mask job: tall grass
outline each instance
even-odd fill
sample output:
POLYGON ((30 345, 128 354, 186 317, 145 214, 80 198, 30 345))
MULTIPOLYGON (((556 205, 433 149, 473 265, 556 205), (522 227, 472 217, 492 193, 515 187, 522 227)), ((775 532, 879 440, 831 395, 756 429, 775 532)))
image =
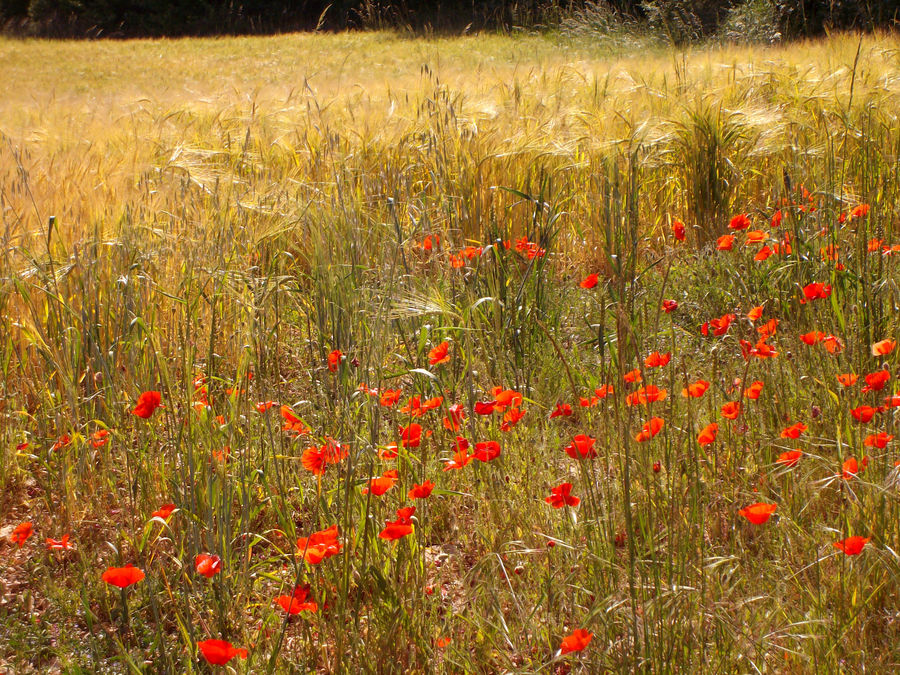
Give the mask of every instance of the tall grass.
MULTIPOLYGON (((897 242, 897 44, 887 37, 843 36, 771 49, 741 48, 609 55, 608 47, 530 37, 416 41, 376 34, 132 43, 0 42, 7 95, 0 104, 0 204, 3 250, 0 278, 0 486, 0 528, 33 520, 37 534, 20 549, 6 543, 0 567, 0 659, 16 670, 191 672, 205 668, 195 645, 208 637, 227 639, 251 653, 229 664, 239 672, 682 672, 821 672, 889 670, 896 664, 897 486, 894 450, 863 447, 867 433, 895 429, 891 410, 862 427, 847 412, 877 395, 841 390, 835 375, 877 371, 870 344, 898 334, 896 256, 868 253, 869 239, 897 242), (790 234, 793 253, 754 262, 755 249, 714 250, 732 215, 745 211, 762 230, 779 207, 785 218, 770 243, 790 234), (746 311, 758 304, 779 321, 774 359, 743 360, 738 339, 759 339, 746 311), (413 534, 391 544, 377 535, 425 478, 438 484, 431 498, 417 501, 413 534), (474 414, 497 386, 521 393, 526 417, 504 432, 500 417, 474 414), (470 441, 500 441, 501 457, 442 472, 458 432, 470 441), (316 565, 304 563, 295 541, 337 523, 343 552, 316 565), (417 420, 400 410, 410 396, 443 397, 441 407, 417 421, 434 435, 404 449, 398 429, 417 420), (625 374, 635 368, 669 394, 646 407, 625 405, 625 374), (334 439, 348 454, 318 477, 303 467, 303 450, 334 439), (144 568, 146 579, 121 596, 99 580, 105 567, 128 563, 144 568), (289 619, 272 601, 307 582, 320 611, 289 619), (755 501, 778 502, 778 517, 761 527, 744 522, 735 511, 755 501), (146 421, 128 413, 143 390, 160 390, 164 406, 146 421), (551 509, 543 499, 563 480, 583 499, 578 508, 551 509), (597 457, 576 462, 562 451, 579 432, 596 438, 597 457), (843 557, 831 544, 853 533, 875 537, 862 557, 843 557), (581 626, 595 633, 585 652, 557 655, 562 638, 581 626), (699 325, 731 311, 740 317, 724 338, 703 338, 699 325), (845 348, 834 355, 798 337, 816 329, 839 336, 845 348), (194 572, 195 555, 220 555, 223 572, 208 580, 194 572), (396 487, 381 497, 360 490, 388 469, 397 469, 396 487), (303 437, 284 432, 278 406, 287 405, 311 430, 303 437), (70 532, 77 551, 45 554, 40 540, 70 532), (839 478, 845 458, 869 454, 869 466, 852 481, 839 478), (800 305, 804 284, 830 282, 831 298, 800 305), (404 390, 399 404, 383 407, 359 387, 404 390), (682 398, 681 389, 702 376, 713 385, 703 399, 682 398), (651 415, 667 422, 651 443, 634 439, 651 415), (642 365, 651 351, 672 352, 672 363, 659 371, 642 365), (720 418, 720 405, 740 399, 745 411, 733 424, 720 418), (714 420, 721 426, 716 443, 703 448, 696 435, 714 420), (775 462, 781 452, 798 447, 806 454, 794 469, 775 462), (467 413, 454 433, 441 423, 457 402, 467 413), (781 429, 800 420, 810 428, 798 441, 780 438, 781 429), (428 350, 448 341, 451 361, 432 366, 428 350), (840 225, 838 216, 865 201, 871 213, 840 225), (671 238, 674 218, 689 226, 686 245, 671 238), (451 260, 470 244, 483 250, 455 268, 451 260), (573 405, 573 417, 548 418, 558 402, 573 405), (180 509, 168 519, 150 517, 166 501, 180 509), (606 383, 618 393, 581 408, 606 383), (764 384, 759 401, 742 396, 756 379, 764 384), (591 271, 601 278, 593 290, 577 285, 591 271), (822 250, 837 245, 844 272, 822 250), (327 364, 333 349, 346 356, 334 370, 327 364), (92 443, 101 428, 112 432, 108 444, 92 443), (662 312, 663 299, 678 300, 677 312, 662 312)), ((896 352, 883 359, 896 377, 896 352)))

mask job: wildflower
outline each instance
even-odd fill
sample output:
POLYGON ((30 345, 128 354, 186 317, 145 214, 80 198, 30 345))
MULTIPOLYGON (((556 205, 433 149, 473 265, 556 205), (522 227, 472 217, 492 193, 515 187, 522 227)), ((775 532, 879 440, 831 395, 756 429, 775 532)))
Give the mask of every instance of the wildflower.
POLYGON ((514 426, 525 416, 526 412, 525 410, 520 410, 515 407, 513 407, 504 414, 502 423, 499 429, 504 432, 508 432, 514 426))
POLYGON ((871 538, 859 536, 852 536, 834 543, 833 546, 837 549, 841 551, 846 555, 851 556, 859 555, 871 538))
POLYGON ((662 308, 665 313, 670 313, 678 308, 678 302, 670 299, 665 299, 667 300, 663 300, 662 308))
POLYGON ((550 414, 550 420, 556 417, 567 416, 571 416, 573 413, 571 405, 558 403, 557 402, 556 407, 550 414))
POLYGON ((750 321, 754 322, 760 319, 764 310, 764 306, 758 306, 753 308, 748 312, 747 317, 750 321))
POLYGON ((869 213, 870 207, 868 203, 863 203, 853 208, 850 213, 850 218, 853 219, 865 217, 869 213))
POLYGON ((577 629, 572 633, 563 639, 561 644, 560 651, 563 655, 574 652, 583 651, 592 640, 593 634, 583 629, 577 629))
POLYGON ((438 345, 431 349, 428 354, 429 364, 433 366, 439 364, 448 362, 450 358, 448 354, 449 350, 449 342, 443 341, 438 345))
POLYGON ((394 469, 386 471, 381 477, 369 479, 368 486, 361 488, 362 494, 367 494, 371 492, 372 495, 381 496, 394 487, 398 478, 398 471, 394 469))
POLYGON ((411 518, 415 511, 416 507, 412 506, 402 508, 397 510, 397 520, 391 521, 386 521, 385 528, 379 533, 379 537, 388 541, 395 541, 412 533, 413 529, 411 522, 411 518))
POLYGON ((401 442, 402 447, 407 448, 414 448, 419 446, 421 442, 422 430, 422 426, 416 423, 411 423, 409 426, 400 428, 401 442))
POLYGON ((897 345, 897 340, 885 339, 872 344, 871 349, 873 356, 885 356, 891 353, 897 345))
POLYGON ((278 404, 273 401, 265 401, 263 402, 259 402, 255 405, 255 409, 261 414, 267 412, 271 408, 278 404))
POLYGON ((748 398, 752 400, 758 400, 764 385, 762 381, 756 381, 749 385, 744 392, 744 395, 748 398))
POLYGON ((143 419, 149 419, 153 413, 161 404, 161 393, 158 391, 145 391, 140 396, 134 409, 132 410, 132 414, 143 419))
POLYGON ((688 387, 682 389, 682 396, 694 398, 699 398, 703 396, 709 388, 710 383, 701 379, 688 385, 688 387))
POLYGON ((487 462, 493 460, 501 454, 501 447, 497 441, 477 442, 472 457, 482 462, 487 462))
POLYGON ((414 484, 408 493, 408 499, 425 499, 430 496, 435 486, 435 484, 429 480, 425 480, 422 484, 414 484))
POLYGON ((207 554, 198 554, 195 558, 194 565, 197 573, 209 579, 218 574, 221 570, 221 560, 219 556, 207 554))
POLYGON ((124 567, 119 568, 115 567, 109 567, 102 575, 102 580, 109 584, 117 587, 123 589, 142 580, 145 576, 144 571, 129 564, 124 567))
POLYGON ((25 541, 33 534, 33 524, 30 522, 23 522, 17 526, 9 536, 9 542, 15 544, 20 548, 24 545, 25 541))
POLYGON ((236 656, 242 659, 246 659, 248 653, 246 649, 240 648, 235 648, 230 642, 214 639, 210 639, 196 643, 202 655, 207 662, 212 665, 225 665, 236 656))
POLYGON ((721 415, 727 419, 734 420, 741 414, 741 406, 740 402, 726 402, 721 408, 721 415))
POLYGON ((868 435, 864 441, 864 446, 868 447, 872 447, 880 449, 884 449, 889 442, 893 440, 894 436, 885 432, 878 432, 880 433, 868 435))
POLYGON ((48 537, 45 541, 46 546, 48 550, 61 550, 65 551, 72 550, 74 547, 70 541, 71 535, 67 533, 63 535, 61 540, 56 540, 48 537))
POLYGON ((595 439, 584 434, 580 434, 575 436, 572 443, 563 450, 573 459, 583 459, 596 457, 597 454, 594 448, 595 439))
POLYGON ((814 345, 821 341, 825 338, 825 334, 821 331, 812 331, 801 335, 800 336, 801 341, 810 346, 814 345))
POLYGON ((91 443, 94 448, 98 448, 102 447, 108 443, 109 439, 110 431, 103 429, 94 432, 91 437, 91 443))
POLYGON ((591 273, 580 282, 580 287, 586 289, 591 289, 597 286, 599 279, 597 273, 591 273))
POLYGON ((649 368, 662 367, 668 364, 671 358, 671 352, 666 352, 665 354, 655 351, 647 357, 644 361, 645 366, 649 368))
POLYGON ((326 530, 315 532, 307 538, 305 537, 298 538, 297 543, 298 551, 303 555, 306 562, 313 565, 321 563, 325 559, 339 554, 344 546, 338 540, 339 533, 337 525, 333 525, 326 530))
POLYGON ((704 428, 698 435, 698 444, 704 447, 709 445, 715 441, 719 428, 717 423, 711 423, 704 428))
POLYGON ((779 208, 773 215, 770 221, 770 226, 772 229, 776 229, 780 227, 782 223, 783 217, 783 213, 779 208))
POLYGON ((794 450, 786 451, 780 454, 776 460, 776 462, 790 468, 796 465, 799 461, 803 454, 802 450, 796 449, 794 450))
POLYGON ((809 428, 806 425, 798 422, 782 430, 779 437, 786 439, 796 439, 809 428))
POLYGON ((310 589, 309 585, 297 586, 293 590, 291 595, 282 595, 275 598, 275 603, 281 607, 286 613, 293 616, 305 611, 313 613, 317 612, 318 606, 316 602, 308 600, 310 589))
POLYGON ((626 396, 626 404, 630 406, 639 405, 644 405, 666 399, 667 394, 667 390, 658 388, 656 385, 647 385, 631 393, 626 396))
POLYGON ((845 373, 837 375, 838 382, 843 386, 848 387, 853 386, 858 380, 858 375, 851 373, 845 373))
POLYGON ((594 390, 595 395, 600 399, 603 399, 611 395, 615 394, 614 386, 606 384, 594 390))
POLYGON ((881 370, 866 375, 865 378, 866 385, 862 390, 863 393, 882 390, 890 379, 890 372, 887 370, 881 370))
POLYGON ((777 504, 761 503, 755 503, 738 511, 738 514, 744 517, 751 523, 755 525, 760 525, 766 523, 777 508, 777 504))
POLYGON ((163 520, 167 520, 172 514, 176 509, 176 505, 173 503, 169 503, 161 505, 159 509, 151 513, 151 518, 160 518, 163 520))
POLYGON ((859 422, 864 424, 870 422, 871 420, 878 411, 877 409, 867 405, 863 405, 851 410, 851 415, 859 422))
POLYGON ((674 220, 672 224, 673 235, 675 239, 679 242, 684 242, 686 238, 686 230, 684 224, 678 220, 674 220))
MULTIPOLYGON (((841 476, 846 480, 851 480, 855 478, 860 471, 860 465, 855 457, 850 457, 842 463, 842 472, 841 476)), ((863 458, 862 470, 866 468, 868 462, 867 458, 863 458)))
POLYGON ((465 408, 460 404, 454 404, 449 407, 449 415, 443 418, 443 426, 447 429, 454 432, 459 430, 461 421, 465 418, 465 408))
POLYGON ((658 417, 653 417, 643 425, 641 432, 636 435, 635 440, 638 442, 644 442, 648 441, 657 435, 662 429, 665 423, 663 419, 658 417))
POLYGON ((714 336, 721 336, 726 334, 732 322, 736 319, 736 315, 728 313, 716 319, 712 319, 701 326, 701 332, 704 336, 708 336, 711 328, 714 336))
POLYGON ((281 405, 280 412, 284 421, 283 430, 301 435, 307 434, 309 432, 309 428, 295 415, 290 407, 286 405, 281 405))
POLYGON ((387 389, 380 394, 379 400, 379 404, 384 407, 390 407, 396 404, 399 400, 402 393, 402 389, 390 390, 392 389, 387 389))
POLYGON ((734 235, 721 235, 717 240, 717 250, 724 251, 731 251, 733 248, 733 244, 735 237, 734 235))
POLYGON ((545 498, 545 502, 557 509, 567 506, 576 507, 580 502, 580 498, 571 495, 572 483, 565 482, 551 489, 551 495, 545 498))
POLYGON ((831 285, 828 285, 821 282, 814 282, 803 287, 804 300, 801 300, 802 303, 818 299, 825 299, 830 296, 832 289, 831 285))
POLYGON ((315 475, 322 475, 325 473, 326 465, 324 454, 320 448, 315 446, 312 446, 305 449, 301 457, 301 464, 305 469, 315 475))
POLYGON ((749 219, 746 214, 740 214, 733 217, 730 222, 728 228, 734 230, 744 230, 749 228, 751 224, 749 219))

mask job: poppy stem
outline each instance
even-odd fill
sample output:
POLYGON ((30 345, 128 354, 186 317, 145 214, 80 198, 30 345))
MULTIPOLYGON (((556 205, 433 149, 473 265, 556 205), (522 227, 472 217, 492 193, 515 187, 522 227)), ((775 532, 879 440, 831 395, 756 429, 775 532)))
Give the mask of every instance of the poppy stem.
POLYGON ((126 633, 130 630, 130 626, 128 605, 126 588, 121 588, 120 590, 122 606, 122 615, 121 617, 123 632, 126 633))

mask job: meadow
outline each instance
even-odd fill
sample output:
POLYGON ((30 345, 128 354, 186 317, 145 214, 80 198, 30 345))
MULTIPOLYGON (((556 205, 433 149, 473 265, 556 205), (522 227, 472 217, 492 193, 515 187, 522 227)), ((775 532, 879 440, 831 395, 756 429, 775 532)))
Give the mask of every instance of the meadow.
POLYGON ((377 32, 242 38, 85 42, 0 40, 0 672, 790 673, 895 672, 900 666, 900 453, 897 449, 900 213, 900 43, 894 36, 846 34, 776 46, 708 45, 679 50, 649 43, 532 34, 420 38, 377 32))

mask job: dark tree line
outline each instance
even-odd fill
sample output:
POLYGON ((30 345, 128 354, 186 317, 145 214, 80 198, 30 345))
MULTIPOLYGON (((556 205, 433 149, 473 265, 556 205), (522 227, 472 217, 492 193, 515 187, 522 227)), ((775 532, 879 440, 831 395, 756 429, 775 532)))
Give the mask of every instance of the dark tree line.
POLYGON ((640 21, 653 17, 690 24, 698 37, 713 35, 728 11, 741 4, 766 4, 784 37, 818 34, 829 29, 871 29, 893 27, 900 18, 900 0, 605 0, 389 0, 0 0, 0 24, 11 32, 58 36, 115 37, 266 33, 314 29, 337 30, 349 28, 400 27, 416 30, 458 31, 470 26, 472 30, 523 27, 553 27, 561 18, 587 4, 603 4, 627 20, 640 21))

